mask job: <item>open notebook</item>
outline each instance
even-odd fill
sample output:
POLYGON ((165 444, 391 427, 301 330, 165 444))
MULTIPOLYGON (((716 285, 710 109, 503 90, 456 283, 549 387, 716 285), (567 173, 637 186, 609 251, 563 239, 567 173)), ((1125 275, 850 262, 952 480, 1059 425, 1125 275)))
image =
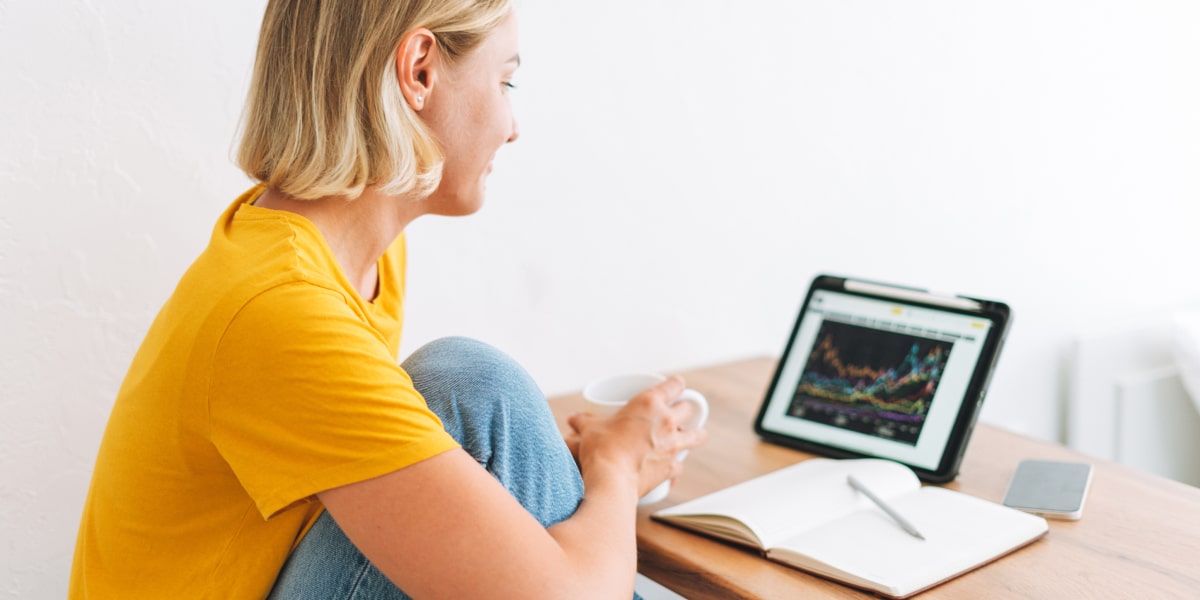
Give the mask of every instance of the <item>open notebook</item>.
POLYGON ((922 487, 914 473, 902 464, 879 459, 839 460, 820 458, 808 460, 655 513, 652 518, 683 528, 755 548, 771 560, 893 598, 905 598, 992 561, 1043 536, 1048 528, 1045 519, 962 493, 932 486, 922 487), (921 540, 904 531, 899 524, 846 482, 851 474, 913 524, 926 539, 921 540))

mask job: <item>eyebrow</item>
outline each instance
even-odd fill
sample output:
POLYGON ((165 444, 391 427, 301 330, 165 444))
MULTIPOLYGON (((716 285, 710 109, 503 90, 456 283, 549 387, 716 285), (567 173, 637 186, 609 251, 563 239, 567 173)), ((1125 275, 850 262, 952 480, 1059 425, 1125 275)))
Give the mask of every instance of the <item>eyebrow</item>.
POLYGON ((515 55, 506 61, 506 63, 510 63, 515 62, 518 67, 520 66, 521 62, 520 56, 519 54, 515 54, 515 55))

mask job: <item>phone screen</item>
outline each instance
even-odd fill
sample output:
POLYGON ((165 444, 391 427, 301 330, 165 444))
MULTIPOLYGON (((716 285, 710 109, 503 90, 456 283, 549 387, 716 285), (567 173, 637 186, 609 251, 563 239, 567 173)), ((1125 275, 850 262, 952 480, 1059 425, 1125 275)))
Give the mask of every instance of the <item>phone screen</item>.
POLYGON ((1003 503, 1008 506, 1049 517, 1075 519, 1079 518, 1090 482, 1092 469, 1091 465, 1084 463, 1036 460, 1025 460, 1019 464, 1011 482, 1003 503))

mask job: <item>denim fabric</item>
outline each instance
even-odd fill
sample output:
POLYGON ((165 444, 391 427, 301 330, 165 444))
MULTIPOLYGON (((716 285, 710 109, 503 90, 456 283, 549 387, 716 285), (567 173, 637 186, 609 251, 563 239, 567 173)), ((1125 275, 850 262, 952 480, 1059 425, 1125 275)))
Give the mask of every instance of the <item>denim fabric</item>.
MULTIPOLYGON (((578 469, 558 430, 542 393, 527 373, 509 357, 484 343, 465 338, 446 338, 429 343, 412 354, 402 365, 435 414, 442 420, 448 432, 518 500, 545 527, 572 516, 583 496, 583 485, 578 469)), ((327 512, 315 523, 284 566, 269 598, 276 600, 388 600, 409 598, 385 577, 354 547, 327 512)))

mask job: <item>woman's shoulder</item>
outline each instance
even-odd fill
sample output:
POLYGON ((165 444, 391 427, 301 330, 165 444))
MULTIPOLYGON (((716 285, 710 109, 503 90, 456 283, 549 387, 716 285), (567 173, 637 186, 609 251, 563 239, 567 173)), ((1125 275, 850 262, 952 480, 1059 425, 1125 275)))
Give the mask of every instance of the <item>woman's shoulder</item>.
POLYGON ((214 228, 209 244, 197 261, 197 266, 201 268, 209 267, 218 270, 221 277, 229 284, 245 283, 277 285, 283 282, 309 282, 321 287, 339 287, 340 268, 316 226, 303 216, 286 211, 258 207, 251 203, 256 187, 233 203, 223 214, 214 228))

